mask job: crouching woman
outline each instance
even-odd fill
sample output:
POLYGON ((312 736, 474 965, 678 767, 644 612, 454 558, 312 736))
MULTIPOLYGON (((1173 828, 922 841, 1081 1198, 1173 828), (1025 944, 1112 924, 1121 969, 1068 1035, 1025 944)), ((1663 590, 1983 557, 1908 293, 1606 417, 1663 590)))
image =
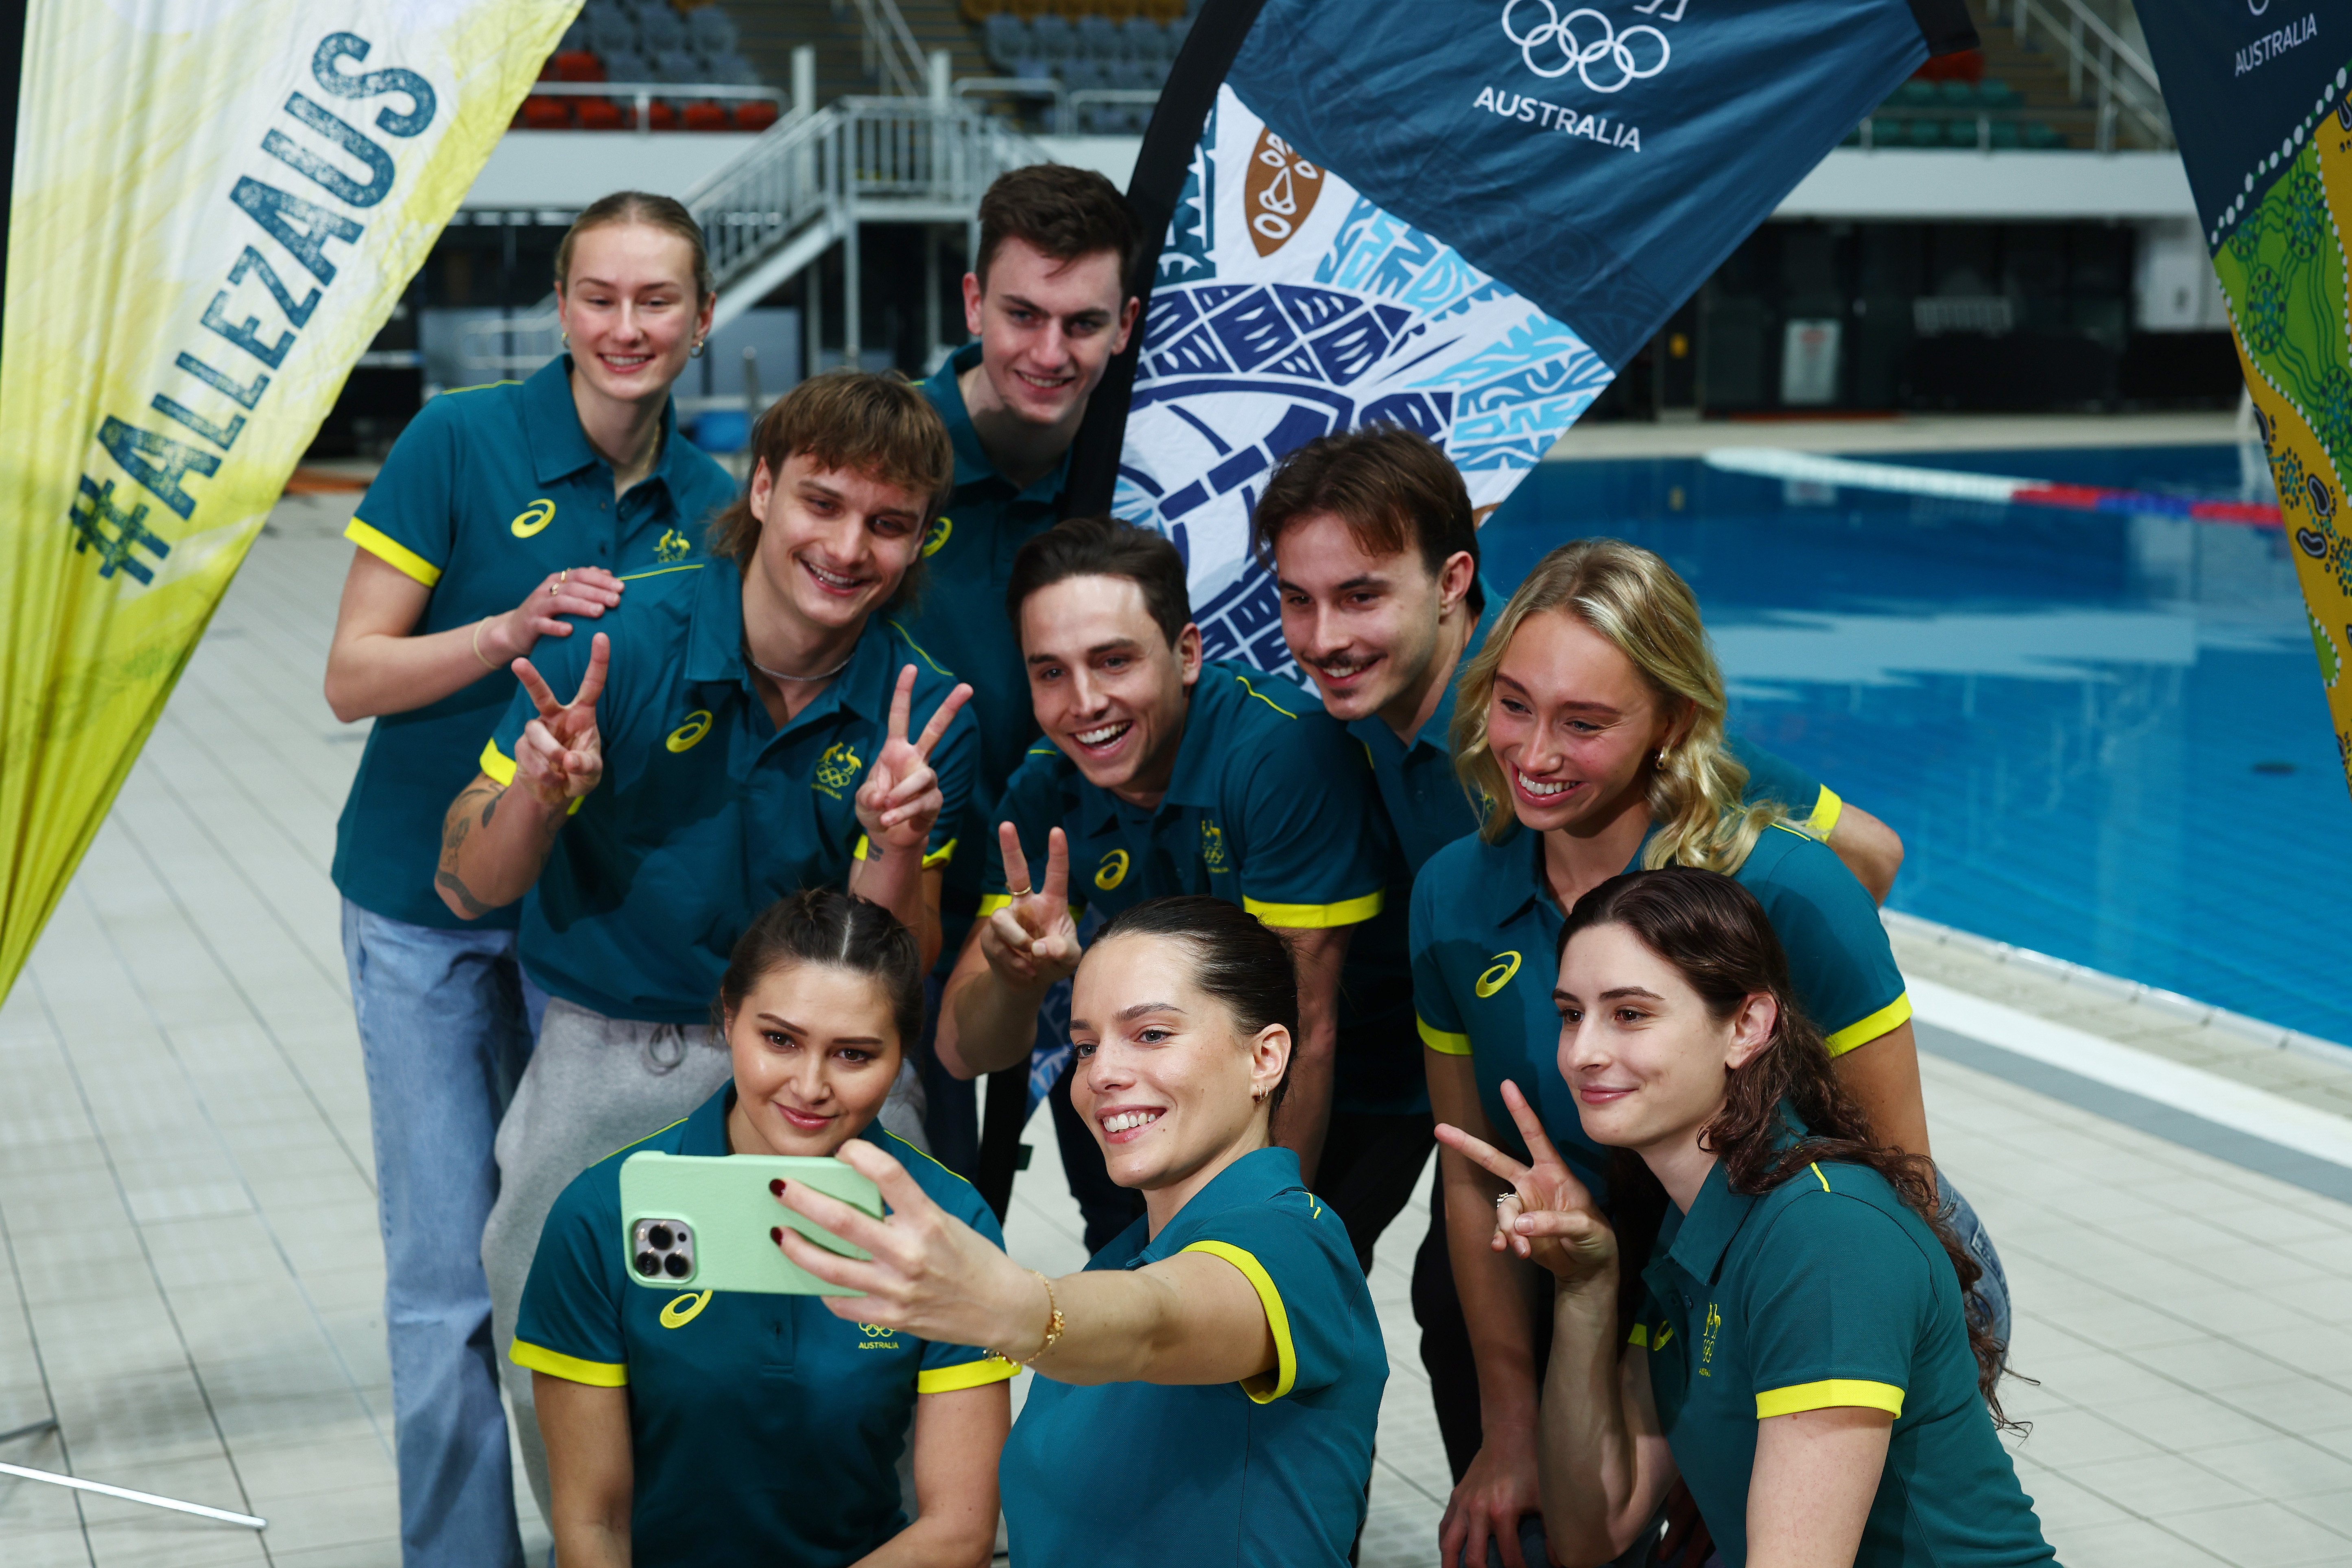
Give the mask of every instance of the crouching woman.
POLYGON ((547 1222, 525 1286, 511 1359, 530 1370, 549 1461, 556 1552, 565 1568, 779 1562, 821 1568, 986 1564, 992 1552, 998 1510, 996 1467, 1010 1419, 1009 1365, 975 1349, 843 1320, 811 1296, 650 1290, 629 1280, 618 1173, 630 1154, 824 1156, 889 1148, 908 1159, 903 1185, 992 1253, 1002 1239, 993 1215, 970 1185, 876 1124, 922 1018, 922 967, 916 937, 882 906, 832 889, 798 892, 769 908, 739 939, 721 983, 721 1016, 733 1078, 688 1117, 593 1165, 567 1186, 547 1222), (910 1438, 919 1520, 905 1518, 897 1465, 910 1438))
POLYGON ((1728 1568, 1852 1563, 1861 1568, 2010 1568, 2054 1561, 1997 1432, 2000 1345, 1967 1303, 1978 1266, 1941 1217, 1928 1163, 1880 1144, 1834 1073, 1819 1033, 1792 1005, 1786 957, 1757 898, 1728 876, 1675 867, 1612 878, 1578 900, 1564 925, 1555 999, 1562 1021, 1558 1058, 1589 1139, 1617 1151, 1610 1223, 1597 1212, 1514 1084, 1505 1097, 1531 1152, 1527 1164, 1453 1127, 1440 1140, 1511 1184, 1497 1208, 1493 1244, 1553 1273, 1554 1332, 1539 1418, 1538 1468, 1546 1521, 1563 1562, 1605 1562, 1630 1547, 1678 1474, 1686 1481, 1728 1568))
POLYGON ((873 1256, 870 1263, 837 1257, 785 1228, 779 1241, 795 1264, 864 1298, 825 1299, 834 1310, 940 1342, 985 1345, 1038 1373, 1004 1453, 1002 1478, 1012 1557, 1025 1568, 1086 1564, 1343 1568, 1361 1521, 1387 1356, 1345 1224, 1301 1184, 1296 1153, 1271 1142, 1297 1030, 1297 982, 1290 949, 1255 917, 1223 900, 1183 896, 1140 903, 1108 921, 1087 949, 1073 978, 1074 1105, 1102 1147, 1112 1181, 1144 1194, 1147 1213, 1073 1275, 1051 1280, 1021 1268, 925 1195, 882 1150, 850 1144, 842 1158, 877 1179, 892 1213, 878 1222, 795 1184, 782 1201, 873 1256))

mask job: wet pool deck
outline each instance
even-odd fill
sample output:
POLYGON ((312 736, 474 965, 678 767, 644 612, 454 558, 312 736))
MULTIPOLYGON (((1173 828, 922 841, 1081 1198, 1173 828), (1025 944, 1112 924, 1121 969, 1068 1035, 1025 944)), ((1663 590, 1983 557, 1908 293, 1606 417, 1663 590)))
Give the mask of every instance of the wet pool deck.
MULTIPOLYGON (((0 1432, 55 1416, 58 1432, 0 1445, 0 1459, 267 1516, 264 1534, 0 1476, 0 1558, 11 1565, 248 1563, 364 1568, 398 1562, 381 1272, 365 1099, 328 873, 335 821, 360 746, 326 711, 318 680, 350 547, 339 539, 349 496, 289 498, 254 551, 0 1019, 0 1432)), ((1938 1159, 1979 1208, 2003 1252, 2020 1313, 2011 1409, 2034 1425, 2017 1450, 2023 1480, 2068 1568, 2352 1563, 2352 1067, 2323 1049, 2287 1050, 1964 940, 1896 921, 1897 951, 1922 1000, 1926 1087, 1938 1159)), ((1373 1281, 1392 1354, 1365 1563, 1429 1563, 1447 1483, 1407 1303, 1415 1207, 1382 1242, 1373 1281)), ((1007 1232, 1017 1257, 1053 1271, 1084 1261, 1044 1124, 1007 1232)), ((526 1540, 546 1541, 526 1496, 526 1540)))

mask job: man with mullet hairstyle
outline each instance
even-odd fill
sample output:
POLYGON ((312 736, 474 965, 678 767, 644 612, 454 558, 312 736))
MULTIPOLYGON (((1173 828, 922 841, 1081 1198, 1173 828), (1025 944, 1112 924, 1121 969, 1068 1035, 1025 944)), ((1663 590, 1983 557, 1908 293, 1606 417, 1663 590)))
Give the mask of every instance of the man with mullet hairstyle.
MULTIPOLYGON (((959 951, 980 902, 982 862, 994 858, 986 816, 1037 734, 1015 628, 998 613, 1015 554, 1025 542, 1060 520, 1068 453, 1094 392, 1135 326, 1140 304, 1126 286, 1139 235, 1121 194, 1098 173, 1052 163, 1008 171, 991 185, 979 206, 980 247, 962 285, 967 328, 976 340, 957 350, 921 387, 946 424, 954 453, 953 489, 923 542, 928 573, 956 591, 931 595, 907 623, 914 639, 972 686, 981 742, 970 816, 950 833, 975 851, 950 862, 941 906, 947 952, 959 951)), ((992 1088, 987 1158, 982 1157, 973 1087, 939 1069, 928 1042, 916 1053, 927 1096, 926 1124, 939 1159, 972 1178, 1001 1215, 1009 1197, 1015 1148, 1028 1108, 1026 1074, 1014 1063, 992 1088)), ((932 977, 933 1013, 944 973, 932 977)))

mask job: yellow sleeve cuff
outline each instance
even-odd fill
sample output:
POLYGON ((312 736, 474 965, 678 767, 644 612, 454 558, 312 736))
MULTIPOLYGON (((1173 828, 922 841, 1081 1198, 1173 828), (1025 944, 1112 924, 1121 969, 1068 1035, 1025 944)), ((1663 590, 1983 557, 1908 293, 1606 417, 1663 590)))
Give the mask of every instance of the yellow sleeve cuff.
MULTIPOLYGON (((920 868, 928 870, 945 866, 951 858, 959 840, 950 839, 936 850, 925 854, 920 868)), ((861 862, 870 859, 870 838, 862 833, 853 850, 853 859, 861 862)))
POLYGON ((981 900, 977 909, 977 919, 986 920, 994 913, 1010 906, 1012 900, 1009 894, 984 895, 981 900))
POLYGON ((1182 1251, 1206 1253, 1230 1263, 1245 1277, 1260 1299, 1276 1344, 1277 1359, 1276 1369, 1241 1381, 1242 1390, 1255 1403, 1269 1404, 1286 1395, 1294 1385, 1297 1370, 1295 1348, 1285 1304, 1269 1275, 1253 1254, 1231 1244, 1214 1240, 1202 1240, 1188 1246, 1182 1251))
POLYGON ((1384 905, 1385 890, 1376 890, 1361 897, 1327 905, 1268 903, 1244 896, 1243 908, 1269 926, 1297 929, 1331 929, 1360 923, 1380 913, 1384 905))
POLYGON ((629 1383, 627 1364, 599 1363, 573 1357, 518 1339, 510 1346, 509 1358, 514 1364, 582 1384, 601 1387, 625 1387, 629 1383))
POLYGON ((1824 784, 1821 788, 1807 825, 1814 836, 1824 841, 1831 836, 1845 805, 1841 797, 1824 784))
POLYGON ((1009 1380, 1023 1369, 1015 1363, 992 1354, 973 1361, 945 1367, 924 1369, 919 1372, 917 1388, 918 1395, 954 1392, 1009 1380))
POLYGON ((436 586, 442 573, 441 569, 372 526, 355 518, 346 526, 345 536, 356 544, 428 588, 436 586))
POLYGON ((1471 1043, 1466 1033, 1450 1033, 1437 1029, 1416 1014, 1416 1024, 1422 1040, 1428 1048, 1448 1056, 1467 1057, 1473 1054, 1471 1043))
MULTIPOLYGON (((478 763, 480 772, 503 788, 511 786, 516 772, 515 763, 499 750, 494 738, 487 742, 478 763)), ((584 795, 572 799, 567 808, 567 816, 576 815, 588 798, 584 795)))
POLYGON ((1864 1407, 1879 1409, 1899 1417, 1906 1391, 1898 1386, 1878 1382, 1837 1379, 1822 1381, 1759 1393, 1756 1396, 1757 1415, 1759 1420, 1815 1409, 1835 1407, 1864 1407))
POLYGON ((1906 990, 1891 1003, 1858 1021, 1826 1037, 1825 1042, 1829 1054, 1833 1058, 1869 1043, 1898 1027, 1913 1016, 1913 1007, 1906 990))

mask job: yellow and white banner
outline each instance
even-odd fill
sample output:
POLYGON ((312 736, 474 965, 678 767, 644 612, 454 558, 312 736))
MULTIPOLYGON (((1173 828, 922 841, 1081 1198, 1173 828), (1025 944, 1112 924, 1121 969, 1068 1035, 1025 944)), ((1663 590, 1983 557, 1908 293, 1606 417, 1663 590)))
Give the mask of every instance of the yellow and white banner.
POLYGON ((26 18, 0 352, 0 995, 11 985, 239 563, 341 385, 475 177, 578 6, 577 0, 32 0, 26 18))

